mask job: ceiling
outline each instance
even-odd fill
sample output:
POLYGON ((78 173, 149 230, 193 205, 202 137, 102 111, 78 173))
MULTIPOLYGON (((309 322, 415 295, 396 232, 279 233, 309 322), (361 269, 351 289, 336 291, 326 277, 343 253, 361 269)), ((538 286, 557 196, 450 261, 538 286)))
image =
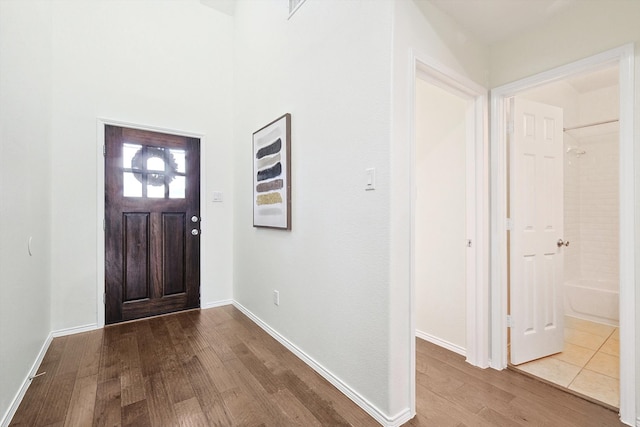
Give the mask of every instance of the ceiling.
POLYGON ((588 92, 615 85, 618 83, 619 77, 619 67, 616 65, 607 68, 583 74, 576 75, 566 79, 566 82, 572 86, 577 92, 582 93, 588 92))
MULTIPOLYGON (((486 45, 490 45, 534 28, 547 20, 551 17, 562 12, 584 0, 413 0, 425 14, 429 15, 428 3, 439 9, 460 25, 468 34, 486 45)), ((565 80, 579 93, 583 93, 617 84, 618 80, 618 66, 574 76, 565 80)))
POLYGON ((429 2, 449 16, 469 32, 473 36, 485 44, 491 44, 497 42, 542 23, 550 17, 565 10, 580 0, 414 0, 418 6, 424 11, 425 3, 429 2))

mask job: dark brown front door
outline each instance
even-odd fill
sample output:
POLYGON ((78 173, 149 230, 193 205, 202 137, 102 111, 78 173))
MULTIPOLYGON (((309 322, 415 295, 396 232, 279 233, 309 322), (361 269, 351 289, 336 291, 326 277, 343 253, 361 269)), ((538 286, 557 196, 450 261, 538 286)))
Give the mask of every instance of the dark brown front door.
POLYGON ((105 127, 105 256, 106 324, 199 307, 200 270, 200 180, 199 139, 112 126, 105 127))

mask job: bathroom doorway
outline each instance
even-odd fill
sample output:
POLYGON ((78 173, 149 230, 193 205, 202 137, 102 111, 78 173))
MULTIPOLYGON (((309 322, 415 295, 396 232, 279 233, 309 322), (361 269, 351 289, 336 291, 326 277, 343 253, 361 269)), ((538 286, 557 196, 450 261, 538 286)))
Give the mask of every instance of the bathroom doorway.
MULTIPOLYGON (((618 138, 619 144, 617 157, 619 169, 618 229, 619 319, 620 330, 607 335, 606 340, 619 338, 619 386, 620 390, 619 411, 621 421, 628 424, 634 422, 636 417, 635 401, 636 397, 636 350, 634 345, 635 329, 635 271, 634 266, 635 250, 634 241, 635 229, 634 180, 635 170, 633 151, 633 119, 634 115, 633 86, 634 49, 632 45, 626 45, 499 87, 492 90, 491 148, 492 156, 492 206, 491 224, 493 238, 491 260, 492 354, 491 366, 497 369, 505 369, 509 361, 509 334, 514 331, 508 327, 508 322, 519 320, 509 319, 513 307, 509 307, 509 237, 511 222, 509 217, 508 140, 507 112, 510 98, 520 96, 527 91, 569 78, 576 77, 618 66, 618 87, 619 105, 618 138)), ((569 156, 581 155, 581 161, 586 157, 577 146, 563 147, 569 156)), ((571 240, 560 236, 557 240, 562 239, 563 249, 571 248, 571 240), (565 246, 566 240, 570 240, 570 246, 565 246)), ((563 320, 555 319, 558 324, 563 320)), ((567 162, 572 157, 565 157, 567 162)))
MULTIPOLYGON (((617 65, 573 76, 519 93, 510 103, 517 101, 544 108, 546 121, 557 110, 559 115, 557 134, 558 178, 542 180, 551 186, 542 192, 545 199, 557 195, 556 204, 547 200, 546 209, 559 217, 555 232, 547 222, 542 233, 552 233, 548 253, 542 254, 543 265, 549 265, 558 276, 557 283, 548 283, 539 298, 530 298, 530 291, 518 261, 536 264, 533 257, 514 253, 520 233, 518 208, 532 208, 519 200, 528 198, 528 192, 518 192, 511 172, 510 216, 514 224, 508 234, 511 243, 510 280, 510 315, 514 322, 509 331, 510 367, 537 377, 615 409, 619 408, 619 162, 619 69, 617 65), (518 311, 532 311, 516 301, 520 298, 540 305, 546 295, 550 304, 546 319, 538 318, 544 325, 529 325, 525 314, 518 311), (529 348, 518 341, 534 340, 537 329, 553 336, 543 337, 529 348)), ((510 139, 510 160, 517 156, 520 130, 516 110, 508 113, 516 118, 515 133, 510 139)), ((549 169, 551 156, 545 157, 545 175, 553 174, 549 169)), ((510 164, 510 170, 519 168, 517 159, 510 164)), ((543 271, 538 277, 554 279, 543 271)), ((529 272, 534 273, 534 269, 525 267, 529 272)))

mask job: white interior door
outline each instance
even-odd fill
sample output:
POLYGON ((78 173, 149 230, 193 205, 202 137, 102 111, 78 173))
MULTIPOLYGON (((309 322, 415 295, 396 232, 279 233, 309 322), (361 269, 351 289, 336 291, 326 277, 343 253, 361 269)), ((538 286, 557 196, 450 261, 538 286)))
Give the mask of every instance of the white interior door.
POLYGON ((510 137, 510 215, 511 219, 510 248, 511 363, 516 365, 562 351, 564 343, 564 325, 562 301, 563 257, 564 246, 559 243, 563 237, 563 109, 519 98, 513 98, 511 108, 513 125, 510 137))

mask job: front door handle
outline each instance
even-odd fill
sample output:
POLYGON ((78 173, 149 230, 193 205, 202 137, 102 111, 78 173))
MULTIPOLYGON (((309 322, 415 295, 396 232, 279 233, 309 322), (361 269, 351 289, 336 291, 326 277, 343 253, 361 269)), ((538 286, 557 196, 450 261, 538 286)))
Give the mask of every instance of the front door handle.
POLYGON ((194 229, 191 230, 191 233, 193 236, 197 236, 199 234, 199 230, 194 228, 194 229))

